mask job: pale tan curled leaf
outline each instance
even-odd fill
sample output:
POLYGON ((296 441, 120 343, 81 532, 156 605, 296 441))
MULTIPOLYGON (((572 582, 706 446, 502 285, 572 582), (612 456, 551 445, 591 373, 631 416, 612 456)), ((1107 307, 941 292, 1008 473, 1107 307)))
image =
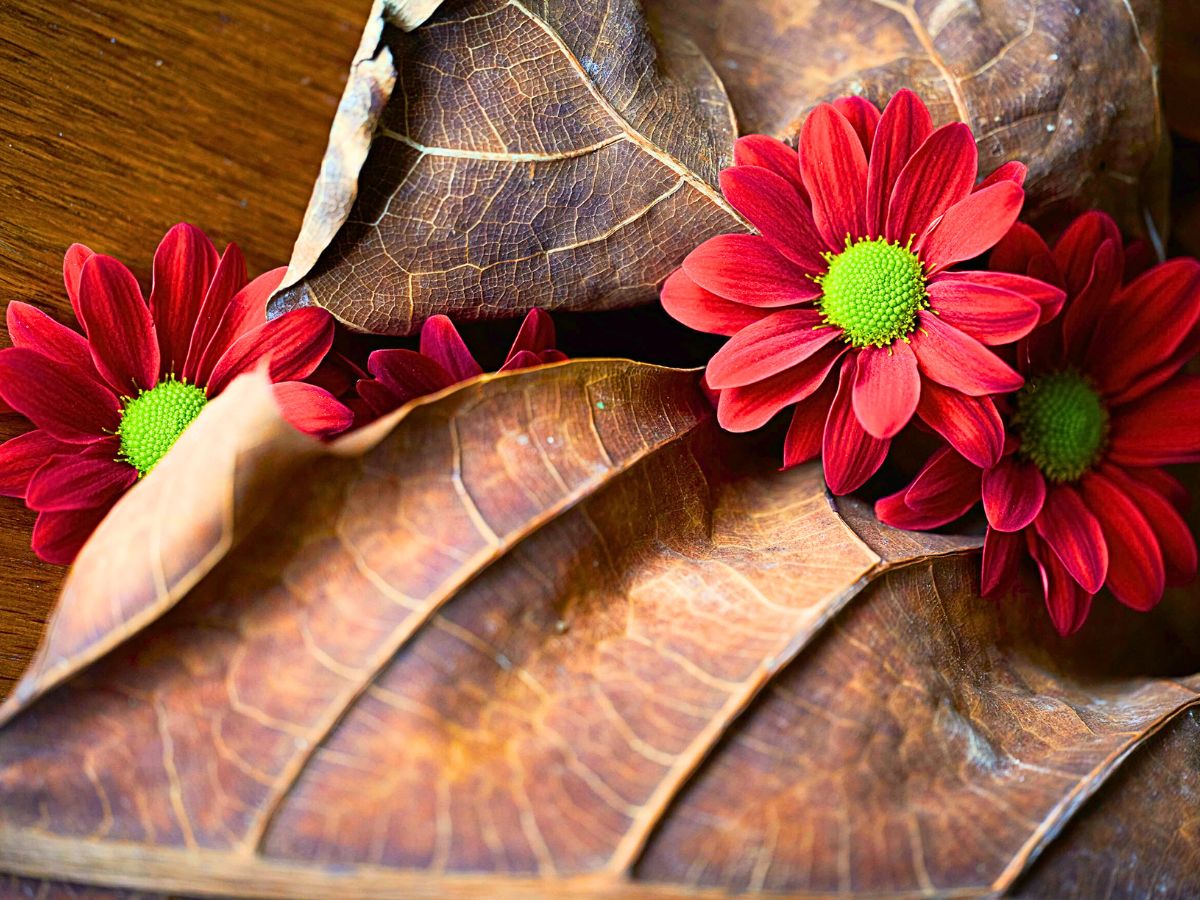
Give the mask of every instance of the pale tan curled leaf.
MULTIPOLYGON (((638 0, 462 0, 443 4, 424 25, 408 33, 374 19, 363 42, 377 62, 389 53, 397 69, 395 89, 382 113, 361 98, 344 105, 335 124, 330 156, 284 285, 271 304, 274 313, 301 305, 323 305, 352 328, 395 334, 410 334, 433 312, 469 319, 517 315, 531 307, 595 311, 653 300, 663 279, 694 246, 713 234, 748 228, 717 189, 718 171, 730 162, 735 129, 725 91, 704 56, 676 32, 657 35, 646 25, 638 0), (365 134, 375 137, 364 162, 365 134)), ((363 77, 368 95, 379 77, 372 69, 363 77)))
POLYGON ((442 0, 384 0, 385 6, 384 14, 390 22, 406 30, 412 30, 426 21, 441 4, 442 0))

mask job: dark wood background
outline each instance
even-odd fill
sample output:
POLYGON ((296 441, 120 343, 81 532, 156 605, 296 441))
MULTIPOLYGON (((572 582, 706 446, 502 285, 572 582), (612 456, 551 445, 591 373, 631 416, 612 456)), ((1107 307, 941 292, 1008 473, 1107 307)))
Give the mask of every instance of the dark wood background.
MULTIPOLYGON (((124 260, 147 285, 154 246, 172 224, 186 219, 205 229, 220 247, 232 239, 245 250, 252 275, 287 261, 316 174, 344 79, 370 8, 370 0, 256 0, 252 2, 88 0, 77 2, 0 2, 0 308, 15 300, 31 302, 66 322, 71 317, 61 278, 62 253, 75 240, 124 260)), ((33 517, 19 501, 0 497, 0 697, 7 693, 35 646, 64 570, 39 562, 28 548, 33 517)), ((24 430, 18 416, 0 416, 0 439, 24 430)))
MULTIPOLYGON (((205 229, 220 245, 235 239, 247 253, 252 275, 287 261, 317 169, 344 78, 370 7, 369 0, 276 0, 141 2, 102 0, 0 2, 0 308, 15 299, 31 302, 66 321, 71 316, 61 281, 61 253, 75 240, 125 260, 145 283, 156 242, 173 223, 186 219, 205 229)), ((1163 82, 1169 120, 1176 137, 1175 247, 1200 255, 1200 0, 1166 0, 1163 82)), ((0 498, 0 697, 5 695, 34 649, 64 571, 39 562, 28 548, 33 518, 19 501, 0 498)), ((23 428, 17 417, 0 416, 0 440, 23 428)))

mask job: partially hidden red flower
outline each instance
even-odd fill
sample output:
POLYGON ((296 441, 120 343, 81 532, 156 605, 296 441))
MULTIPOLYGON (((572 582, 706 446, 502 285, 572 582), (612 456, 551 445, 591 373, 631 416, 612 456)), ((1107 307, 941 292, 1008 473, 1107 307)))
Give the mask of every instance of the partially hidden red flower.
POLYGON ((1197 572, 1197 546, 1182 516, 1189 492, 1161 466, 1200 461, 1200 378, 1181 370, 1200 350, 1200 262, 1175 258, 1134 276, 1114 221, 1099 212, 1077 218, 1052 250, 1032 229, 1019 224, 993 252, 990 265, 1006 271, 1031 272, 1064 286, 1068 298, 1060 316, 1042 325, 1015 347, 1015 365, 1027 380, 1024 387, 1001 405, 1006 432, 1004 455, 996 464, 979 467, 948 446, 936 452, 908 488, 877 502, 879 519, 898 527, 926 529, 952 522, 981 500, 988 522, 983 558, 982 588, 985 595, 996 596, 1011 584, 1024 553, 1037 563, 1049 613, 1059 633, 1072 634, 1084 624, 1095 594, 1105 585, 1122 604, 1143 612, 1159 603, 1166 585, 1190 581, 1197 572))
POLYGON ((851 97, 814 108, 803 125, 798 151, 761 134, 744 137, 735 145, 735 165, 721 173, 722 194, 760 233, 715 236, 690 253, 662 288, 662 305, 678 321, 701 331, 732 336, 706 366, 707 385, 719 392, 718 419, 728 431, 756 430, 785 407, 796 405, 784 449, 785 467, 822 455, 827 484, 838 495, 856 489, 881 467, 893 437, 916 415, 980 465, 994 463, 1002 451, 1002 429, 991 395, 1020 388, 1023 379, 988 348, 1023 338, 1062 297, 1061 291, 1025 274, 990 271, 952 271, 949 267, 987 252, 1014 224, 1023 203, 1024 165, 1008 162, 976 187, 977 150, 969 127, 958 122, 934 130, 929 112, 914 93, 901 90, 881 113, 863 98, 851 97))
MULTIPOLYGON (((357 386, 359 395, 374 416, 382 416, 418 397, 427 395, 482 374, 483 370, 470 351, 450 319, 443 315, 435 315, 425 321, 420 332, 419 352, 405 349, 385 349, 372 352, 368 359, 368 371, 372 377, 359 380, 357 386)), ((499 371, 511 371, 566 360, 567 356, 555 348, 556 334, 552 319, 546 312, 535 308, 528 313, 499 371)))
POLYGON ((38 514, 31 541, 36 554, 49 562, 67 565, 119 497, 157 464, 211 398, 221 393, 237 376, 262 367, 268 373, 283 415, 298 429, 324 437, 349 427, 351 412, 323 389, 303 382, 320 364, 333 340, 334 324, 329 313, 315 308, 292 311, 268 323, 265 305, 286 270, 276 269, 248 282, 244 258, 232 242, 220 256, 207 236, 194 226, 179 223, 168 232, 155 252, 149 304, 131 272, 119 261, 76 243, 66 252, 63 280, 83 335, 25 303, 11 302, 7 310, 8 332, 14 346, 0 352, 0 398, 32 422, 36 429, 0 445, 0 494, 22 498, 38 514))

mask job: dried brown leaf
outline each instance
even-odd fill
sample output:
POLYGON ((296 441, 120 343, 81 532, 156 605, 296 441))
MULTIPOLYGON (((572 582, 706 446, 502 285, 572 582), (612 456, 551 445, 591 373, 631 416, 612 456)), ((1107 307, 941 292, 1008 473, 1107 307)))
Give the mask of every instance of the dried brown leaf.
POLYGON ((166 893, 271 896, 673 896, 700 888, 924 892, 1006 889, 1137 745, 1197 699, 1195 682, 1145 674, 1146 658, 1161 662, 1150 617, 1104 630, 1132 636, 1127 677, 1096 676, 1097 643, 1061 643, 1019 599, 997 608, 974 597, 975 540, 883 530, 853 503, 836 512, 813 465, 781 473, 749 443, 719 432, 693 373, 617 361, 581 361, 479 380, 422 401, 330 447, 302 438, 283 425, 263 382, 244 378, 212 404, 161 466, 117 506, 72 571, 40 656, 0 716, 0 870, 15 876, 166 893))

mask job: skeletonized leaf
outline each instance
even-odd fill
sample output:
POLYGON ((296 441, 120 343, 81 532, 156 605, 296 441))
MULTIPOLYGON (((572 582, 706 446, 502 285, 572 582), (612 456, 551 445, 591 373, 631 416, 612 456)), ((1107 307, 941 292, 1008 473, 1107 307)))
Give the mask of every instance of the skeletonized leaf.
MULTIPOLYGON (((974 597, 974 540, 907 535, 871 525, 860 505, 834 510, 812 465, 780 473, 746 441, 720 433, 693 373, 617 361, 583 361, 480 379, 419 402, 330 447, 289 432, 260 381, 246 377, 214 401, 161 466, 123 500, 87 546, 69 579, 41 655, 0 717, 0 873, 132 889, 231 896, 668 896, 700 886, 870 892, 1006 888, 1136 745, 1196 698, 1195 683, 1137 674, 1116 682, 1096 676, 1097 646, 1062 644, 1018 598, 998 610, 974 597)), ((1148 631, 1126 630, 1145 657, 1162 661, 1148 631)))
POLYGON ((536 305, 551 309, 601 309, 632 305, 654 296, 658 284, 690 249, 712 234, 742 229, 742 220, 723 199, 716 185, 719 169, 730 161, 735 126, 724 90, 701 53, 679 36, 654 37, 636 0, 461 0, 443 3, 430 20, 409 34, 374 17, 348 84, 322 173, 282 291, 273 301, 274 311, 317 303, 354 328, 396 334, 410 333, 435 311, 464 319, 512 315, 536 305), (383 76, 394 59, 394 88, 383 76))
POLYGON ((899 0, 690 0, 645 0, 652 19, 688 34, 709 57, 728 89, 742 130, 795 139, 805 114, 815 103, 847 94, 862 94, 881 105, 899 88, 912 88, 927 101, 937 123, 964 120, 976 134, 983 173, 1017 158, 1029 165, 1027 212, 1052 227, 1092 205, 1110 210, 1130 232, 1155 236, 1166 220, 1167 171, 1157 152, 1165 136, 1158 94, 1158 4, 1149 0, 1002 0, 998 2, 899 0))

